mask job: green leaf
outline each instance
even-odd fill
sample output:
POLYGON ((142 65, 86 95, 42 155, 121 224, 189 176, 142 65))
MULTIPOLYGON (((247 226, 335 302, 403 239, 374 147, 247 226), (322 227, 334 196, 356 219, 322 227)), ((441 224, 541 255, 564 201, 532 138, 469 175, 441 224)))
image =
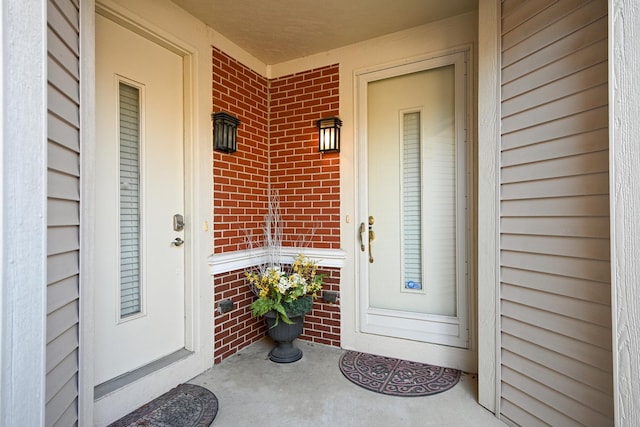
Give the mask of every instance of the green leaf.
POLYGON ((284 307, 280 304, 278 306, 274 307, 274 309, 279 315, 280 316, 276 315, 276 321, 274 325, 274 326, 277 325, 278 321, 278 317, 282 318, 283 321, 288 324, 293 324, 294 322, 290 320, 284 307))

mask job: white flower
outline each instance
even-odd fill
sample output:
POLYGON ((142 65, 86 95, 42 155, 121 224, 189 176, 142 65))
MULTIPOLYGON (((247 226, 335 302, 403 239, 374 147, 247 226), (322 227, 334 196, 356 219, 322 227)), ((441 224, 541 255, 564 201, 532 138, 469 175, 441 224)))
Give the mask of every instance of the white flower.
POLYGON ((287 278, 288 277, 281 277, 278 283, 278 288, 280 292, 280 293, 285 294, 287 290, 291 287, 291 284, 287 278))
POLYGON ((306 287, 306 279, 298 273, 295 273, 291 275, 289 280, 290 280, 292 284, 296 284, 297 286, 301 286, 306 287))

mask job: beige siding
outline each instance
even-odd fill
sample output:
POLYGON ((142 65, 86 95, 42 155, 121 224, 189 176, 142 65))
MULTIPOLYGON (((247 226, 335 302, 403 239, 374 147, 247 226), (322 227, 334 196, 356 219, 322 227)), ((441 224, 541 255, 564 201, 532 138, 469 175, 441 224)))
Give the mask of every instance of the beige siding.
POLYGON ((502 4, 502 47, 500 257, 501 386, 500 415, 516 425, 613 425, 613 409, 608 168, 607 2, 602 0, 545 0, 535 1, 504 0, 502 4))
POLYGON ((47 184, 48 188, 47 237, 47 326, 46 403, 45 426, 77 426, 78 412, 78 365, 79 269, 79 189, 80 181, 79 98, 79 6, 76 0, 48 0, 48 59, 47 66, 48 88, 48 165, 47 184))

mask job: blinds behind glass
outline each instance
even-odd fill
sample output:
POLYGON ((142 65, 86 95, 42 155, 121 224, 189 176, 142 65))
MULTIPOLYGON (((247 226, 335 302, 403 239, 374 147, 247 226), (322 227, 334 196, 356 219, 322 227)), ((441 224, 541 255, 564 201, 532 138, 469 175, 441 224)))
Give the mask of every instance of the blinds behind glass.
POLYGON ((412 112, 403 114, 403 232, 404 240, 403 245, 404 255, 403 259, 404 265, 404 286, 408 289, 422 289, 422 257, 421 236, 422 232, 421 217, 421 158, 420 135, 420 112, 412 112))
POLYGON ((119 99, 120 113, 119 117, 120 141, 120 269, 121 289, 120 316, 122 318, 141 312, 140 249, 140 93, 139 89, 120 82, 119 87, 119 99))

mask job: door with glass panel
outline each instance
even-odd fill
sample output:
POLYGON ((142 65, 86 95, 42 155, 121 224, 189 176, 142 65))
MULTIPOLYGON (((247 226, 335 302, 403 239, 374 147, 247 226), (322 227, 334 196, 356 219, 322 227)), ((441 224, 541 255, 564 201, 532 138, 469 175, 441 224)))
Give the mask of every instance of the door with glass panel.
POLYGON ((96 20, 96 194, 96 257, 95 310, 95 335, 94 364, 96 385, 141 367, 183 348, 185 340, 184 277, 185 255, 184 251, 183 102, 183 64, 180 56, 98 14, 96 20))
POLYGON ((466 53, 461 52, 432 59, 363 74, 359 81, 360 104, 364 106, 359 122, 366 130, 366 137, 361 138, 360 209, 359 239, 360 293, 359 316, 361 333, 377 335, 376 341, 386 353, 401 342, 426 343, 465 349, 469 346, 469 306, 468 236, 469 230, 468 183, 466 53))

